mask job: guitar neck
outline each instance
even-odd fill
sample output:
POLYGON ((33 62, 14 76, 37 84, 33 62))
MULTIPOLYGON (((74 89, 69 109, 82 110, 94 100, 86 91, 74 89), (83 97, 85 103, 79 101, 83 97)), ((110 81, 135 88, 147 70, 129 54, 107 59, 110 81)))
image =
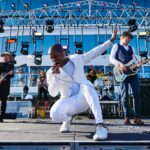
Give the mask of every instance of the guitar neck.
POLYGON ((131 67, 130 65, 130 69, 134 69, 138 66, 136 65, 142 65, 148 62, 149 60, 150 62, 150 58, 149 58, 145 60, 140 62, 141 63, 135 64, 134 63, 131 67))

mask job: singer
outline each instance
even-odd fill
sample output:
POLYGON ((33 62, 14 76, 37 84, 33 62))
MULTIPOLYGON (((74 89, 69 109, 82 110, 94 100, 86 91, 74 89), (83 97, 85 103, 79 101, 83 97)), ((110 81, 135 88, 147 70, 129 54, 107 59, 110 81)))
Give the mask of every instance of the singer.
POLYGON ((52 107, 50 111, 50 116, 54 122, 62 122, 62 124, 60 128, 61 133, 65 132, 69 132, 69 129, 73 114, 74 115, 85 111, 90 107, 94 115, 96 122, 97 125, 96 132, 93 137, 93 140, 102 140, 107 139, 108 135, 108 131, 106 126, 105 126, 103 122, 102 113, 99 101, 98 95, 95 90, 93 84, 88 80, 87 79, 84 73, 84 65, 91 61, 93 59, 105 52, 108 48, 112 46, 112 42, 116 39, 117 29, 115 28, 112 34, 112 35, 111 39, 98 46, 86 53, 79 55, 81 54, 75 54, 68 57, 65 53, 63 48, 60 44, 56 44, 51 47, 48 52, 50 57, 54 63, 52 67, 47 71, 47 76, 48 90, 50 94, 50 95, 55 97, 60 92, 61 97, 60 98, 52 107))

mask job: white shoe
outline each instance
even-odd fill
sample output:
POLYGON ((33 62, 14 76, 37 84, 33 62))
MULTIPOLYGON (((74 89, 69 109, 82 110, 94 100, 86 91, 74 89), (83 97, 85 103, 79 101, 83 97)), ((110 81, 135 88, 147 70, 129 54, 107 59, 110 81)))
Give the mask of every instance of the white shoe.
POLYGON ((70 121, 64 121, 61 126, 60 129, 61 134, 62 133, 69 132, 70 125, 70 121))
POLYGON ((103 140, 107 139, 108 135, 108 129, 102 125, 98 126, 97 125, 96 131, 93 137, 93 140, 96 140, 94 141, 99 140, 103 140))

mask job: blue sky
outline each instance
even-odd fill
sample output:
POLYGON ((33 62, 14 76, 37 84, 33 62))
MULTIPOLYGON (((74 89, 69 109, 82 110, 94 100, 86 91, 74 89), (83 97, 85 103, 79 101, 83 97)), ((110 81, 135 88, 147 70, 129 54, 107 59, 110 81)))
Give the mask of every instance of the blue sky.
MULTIPOLYGON (((48 3, 50 5, 57 5, 59 2, 60 1, 64 3, 71 2, 75 2, 78 0, 0 0, 0 7, 3 9, 10 9, 11 7, 11 3, 15 3, 18 10, 19 9, 23 9, 23 4, 25 3, 29 3, 30 8, 38 8, 42 7, 44 3, 48 3)), ((137 2, 139 6, 146 7, 150 7, 150 0, 120 0, 122 4, 125 4, 132 5, 132 2, 135 1, 137 2)), ((104 2, 108 2, 117 3, 118 0, 103 0, 104 2)))

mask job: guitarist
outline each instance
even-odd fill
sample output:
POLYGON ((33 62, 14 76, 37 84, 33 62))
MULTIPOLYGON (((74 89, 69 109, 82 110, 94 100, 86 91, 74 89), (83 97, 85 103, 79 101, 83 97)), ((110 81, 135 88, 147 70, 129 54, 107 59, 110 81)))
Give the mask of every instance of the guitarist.
MULTIPOLYGON (((134 113, 134 123, 138 125, 144 125, 144 123, 140 118, 140 108, 141 106, 140 101, 140 97, 139 92, 140 94, 140 88, 138 82, 138 75, 136 74, 132 76, 128 76, 124 81, 120 83, 121 94, 121 98, 123 109, 124 114, 125 118, 124 124, 129 125, 131 125, 129 111, 129 103, 128 98, 129 98, 128 94, 129 84, 131 86, 134 98, 134 108, 135 112, 134 113)), ((115 66, 119 64, 123 72, 125 72, 127 69, 125 65, 126 64, 132 60, 135 60, 136 64, 137 62, 137 58, 136 60, 135 53, 133 47, 129 45, 129 42, 133 39, 133 35, 129 32, 128 31, 124 31, 121 36, 120 39, 120 43, 118 44, 114 44, 114 46, 112 48, 110 56, 110 62, 115 65, 115 66)), ((137 66, 140 67, 140 65, 137 66)))
POLYGON ((3 122, 3 119, 5 114, 7 102, 7 98, 9 94, 10 90, 10 80, 14 75, 14 66, 11 62, 11 54, 9 52, 5 52, 1 54, 2 59, 1 59, 2 61, 0 63, 0 74, 1 78, 0 87, 0 93, 1 107, 0 118, 0 122, 3 122))

